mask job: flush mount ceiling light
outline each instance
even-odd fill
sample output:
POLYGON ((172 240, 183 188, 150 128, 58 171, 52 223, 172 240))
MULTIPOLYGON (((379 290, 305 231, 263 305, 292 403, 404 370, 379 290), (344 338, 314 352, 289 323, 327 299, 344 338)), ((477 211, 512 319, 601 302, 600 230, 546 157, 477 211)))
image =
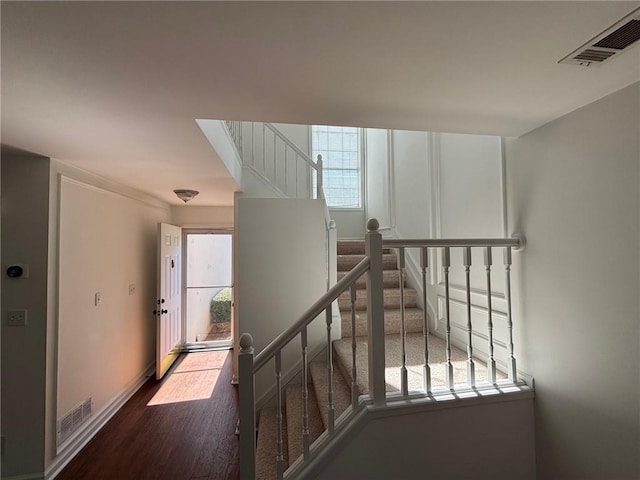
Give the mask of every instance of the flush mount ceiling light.
POLYGON ((185 189, 177 189, 173 191, 177 196, 178 198, 182 200, 186 203, 193 199, 194 198, 199 194, 199 192, 195 190, 185 189))

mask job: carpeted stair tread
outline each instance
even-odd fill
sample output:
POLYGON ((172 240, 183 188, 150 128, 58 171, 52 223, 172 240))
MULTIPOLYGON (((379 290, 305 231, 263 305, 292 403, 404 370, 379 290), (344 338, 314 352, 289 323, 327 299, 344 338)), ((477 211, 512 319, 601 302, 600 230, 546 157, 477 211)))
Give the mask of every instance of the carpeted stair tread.
MULTIPOLYGON (((407 334, 406 348, 409 390, 423 390, 424 340, 424 336, 420 333, 407 334)), ((396 391, 400 390, 401 344, 401 335, 385 335, 385 377, 387 385, 387 391, 396 391)), ((432 386, 445 386, 445 341, 434 335, 429 335, 429 363, 431 368, 432 386)), ((368 394, 368 372, 367 337, 356 337, 356 380, 361 393, 368 394)), ((341 371, 345 373, 347 382, 351 383, 352 359, 351 338, 337 340, 333 343, 336 360, 340 365, 341 371)), ((454 383, 466 383, 467 359, 467 354, 456 347, 452 347, 452 361, 454 369, 454 383)), ((475 360, 475 369, 476 383, 486 382, 487 378, 486 364, 479 360, 475 360)), ((498 378, 506 378, 502 372, 498 372, 498 378)))
MULTIPOLYGON (((276 407, 268 407, 261 410, 258 425, 258 431, 256 453, 256 480, 273 480, 277 475, 276 456, 277 458, 277 428, 276 407)), ((285 470, 288 466, 287 437, 286 412, 283 412, 283 434, 284 458, 285 470)))
MULTIPOLYGON (((292 464, 303 454, 303 398, 302 384, 288 385, 285 392, 286 398, 287 428, 288 436, 288 443, 287 441, 289 463, 292 464)), ((309 430, 310 444, 314 442, 321 434, 324 430, 313 386, 308 384, 308 400, 307 404, 308 408, 309 430)))
MULTIPOLYGON (((383 292, 384 309, 399 309, 401 304, 400 301, 400 288, 385 288, 383 292)), ((404 302, 405 308, 415 308, 417 305, 417 294, 415 290, 410 288, 404 288, 404 302)), ((367 290, 356 290, 356 295, 355 310, 361 311, 367 309, 367 290)), ((338 298, 338 304, 341 312, 345 312, 350 311, 351 305, 350 292, 348 291, 341 294, 338 298)))
MULTIPOLYGON (((337 255, 337 271, 349 271, 359 263, 364 257, 364 255, 337 255)), ((395 254, 391 253, 386 253, 388 254, 383 254, 383 269, 397 269, 397 258, 395 254)))
MULTIPOLYGON (((383 270, 383 286, 386 288, 399 288, 399 281, 400 275, 399 270, 383 270)), ((367 275, 365 272, 356 282, 356 289, 366 289, 366 283, 367 275)), ((341 280, 349 271, 343 272, 337 272, 337 281, 341 280)), ((405 275, 405 286, 406 284, 406 273, 405 275)))
MULTIPOLYGON (((424 326, 423 310, 416 308, 405 308, 405 324, 407 333, 422 333, 424 326)), ((401 314, 400 310, 388 309, 384 311, 385 331, 385 335, 395 334, 399 334, 401 330, 401 314)), ((356 311, 356 336, 367 336, 367 312, 366 311, 356 311)), ((343 338, 347 337, 351 337, 351 314, 350 310, 343 310, 341 313, 341 333, 343 338)))
MULTIPOLYGON (((322 422, 325 430, 327 428, 328 396, 327 365, 326 361, 313 361, 309 365, 313 386, 314 387, 322 422)), ((333 379, 333 398, 335 418, 337 420, 342 413, 351 405, 351 387, 342 373, 340 367, 334 358, 333 379)))

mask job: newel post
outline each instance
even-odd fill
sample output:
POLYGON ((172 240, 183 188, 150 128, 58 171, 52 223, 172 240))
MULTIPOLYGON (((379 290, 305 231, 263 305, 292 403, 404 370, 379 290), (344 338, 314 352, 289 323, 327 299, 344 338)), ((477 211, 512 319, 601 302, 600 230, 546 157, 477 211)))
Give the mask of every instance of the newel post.
POLYGON ((379 226, 377 219, 373 218, 367 222, 366 247, 366 253, 370 261, 370 269, 367 276, 367 319, 368 343, 369 391, 374 405, 382 405, 386 404, 385 361, 384 306, 383 299, 383 270, 382 237, 378 230, 379 226))
POLYGON ((244 333, 240 338, 239 343, 241 347, 238 358, 239 384, 239 416, 240 420, 239 431, 240 467, 240 480, 255 480, 256 431, 254 380, 253 369, 254 355, 253 340, 250 334, 244 333))

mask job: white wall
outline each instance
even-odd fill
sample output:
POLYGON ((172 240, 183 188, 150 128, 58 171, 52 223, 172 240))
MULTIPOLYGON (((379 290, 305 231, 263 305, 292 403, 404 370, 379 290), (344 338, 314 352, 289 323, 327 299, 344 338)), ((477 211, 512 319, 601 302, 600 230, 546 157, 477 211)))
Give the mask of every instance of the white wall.
POLYGON ((522 137, 508 140, 506 147, 509 201, 509 226, 527 234, 527 248, 516 265, 514 290, 516 313, 521 320, 517 325, 519 366, 534 376, 536 381, 536 424, 538 477, 589 480, 640 478, 640 396, 639 373, 640 358, 639 281, 639 232, 640 84, 635 84, 552 122, 522 137))
POLYGON ((29 278, 9 279, 2 271, 2 354, 2 419, 1 434, 6 437, 5 452, 2 458, 2 477, 43 473, 45 464, 45 418, 47 306, 49 220, 49 159, 38 157, 13 157, 3 155, 1 163, 2 202, 2 265, 14 263, 29 264, 29 278), (23 327, 8 327, 6 313, 7 309, 27 309, 27 325, 23 327))
POLYGON ((393 218, 393 194, 392 149, 391 131, 383 129, 364 129, 364 138, 366 166, 365 171, 366 192, 364 205, 367 218, 376 218, 379 223, 381 232, 391 230, 394 225, 393 218))
POLYGON ((233 227, 233 219, 234 217, 233 206, 171 206, 171 223, 184 228, 228 228, 233 227))
POLYGON ((416 479, 463 480, 534 480, 535 468, 533 402, 530 398, 515 401, 483 402, 470 406, 465 402, 465 407, 445 406, 420 411, 416 408, 407 408, 385 417, 376 412, 368 412, 367 417, 371 419, 352 439, 334 450, 334 456, 324 461, 318 468, 318 473, 304 476, 310 479, 344 480, 357 479, 379 479, 412 480, 416 479))
POLYGON ((150 312, 155 308, 157 248, 157 222, 169 220, 168 209, 146 203, 63 176, 61 180, 60 201, 60 267, 58 335, 58 392, 57 415, 59 419, 88 397, 93 396, 95 412, 103 409, 146 371, 155 360, 155 318, 150 312), (96 292, 100 292, 102 297, 101 305, 95 306, 94 297, 96 292), (129 285, 135 285, 135 294, 129 294, 129 285))
POLYGON ((394 196, 392 204, 394 211, 396 235, 402 238, 426 238, 430 235, 429 224, 429 214, 431 206, 429 199, 429 189, 430 185, 428 159, 428 134, 424 132, 400 131, 392 131, 392 159, 394 186, 394 196))
MULTIPOLYGON (((253 336, 256 353, 260 351, 280 333, 292 324, 326 291, 327 271, 327 261, 326 228, 322 203, 313 200, 277 199, 258 199, 237 197, 236 254, 236 271, 234 275, 236 286, 236 314, 238 318, 238 330, 240 334, 247 332, 253 336)), ((256 389, 258 398, 273 382, 273 365, 267 365, 256 380, 256 389)), ((300 342, 298 338, 283 355, 283 371, 287 370, 296 361, 300 359, 300 342)), ((325 329, 323 323, 316 320, 310 329, 309 336, 310 347, 322 340, 325 329)))
POLYGON ((291 124, 275 123, 273 125, 277 128, 291 141, 304 152, 311 156, 310 133, 310 125, 291 124))
POLYGON ((335 221, 336 225, 337 237, 340 240, 355 239, 363 240, 366 232, 366 219, 364 210, 330 209, 330 218, 335 221))

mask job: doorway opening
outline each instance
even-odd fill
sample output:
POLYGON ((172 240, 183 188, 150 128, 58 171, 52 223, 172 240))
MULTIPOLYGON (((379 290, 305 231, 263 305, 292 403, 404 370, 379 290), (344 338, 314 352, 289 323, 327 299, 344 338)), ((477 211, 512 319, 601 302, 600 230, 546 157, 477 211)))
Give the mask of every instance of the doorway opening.
POLYGON ((183 299, 185 348, 189 351, 214 348, 232 348, 233 290, 232 267, 232 234, 226 231, 183 229, 184 243, 184 292, 183 299))

